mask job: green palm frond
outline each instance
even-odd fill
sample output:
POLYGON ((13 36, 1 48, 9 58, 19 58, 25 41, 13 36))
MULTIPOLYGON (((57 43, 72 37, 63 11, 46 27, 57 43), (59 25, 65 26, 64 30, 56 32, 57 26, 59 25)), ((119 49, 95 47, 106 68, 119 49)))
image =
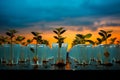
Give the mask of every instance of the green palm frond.
POLYGON ((35 36, 40 36, 38 35, 42 33, 37 32, 30 32, 35 36))
POLYGON ((89 33, 89 34, 84 35, 84 38, 89 38, 93 35, 89 33))
POLYGON ((67 30, 63 30, 59 33, 62 34, 67 30))
POLYGON ((56 40, 57 38, 57 43, 59 43, 59 47, 61 47, 62 43, 64 43, 64 39, 67 37, 62 37, 61 35, 65 32, 67 31, 62 27, 58 28, 54 28, 56 29, 52 31, 58 36, 53 36, 56 40))
POLYGON ((101 44, 104 40, 105 41, 107 45, 107 40, 110 36, 111 37, 112 34, 110 33, 113 31, 111 31, 99 30, 101 31, 97 33, 101 36, 102 36, 101 41, 102 39, 101 44))
POLYGON ((59 33, 55 30, 52 31, 56 34, 57 34, 59 33))

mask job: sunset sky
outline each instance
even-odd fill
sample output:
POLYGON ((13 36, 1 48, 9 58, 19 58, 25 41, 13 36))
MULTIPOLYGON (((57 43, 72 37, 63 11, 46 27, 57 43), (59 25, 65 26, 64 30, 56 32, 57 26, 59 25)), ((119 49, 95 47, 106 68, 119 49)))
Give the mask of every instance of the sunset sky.
POLYGON ((34 36, 30 33, 33 31, 41 32, 43 37, 43 39, 46 39, 50 42, 50 46, 53 42, 57 42, 56 41, 53 37, 55 35, 52 30, 57 27, 64 27, 67 31, 62 35, 68 38, 65 39, 65 42, 69 44, 69 48, 71 47, 71 43, 73 40, 75 36, 75 34, 80 33, 84 34, 91 33, 93 34, 91 38, 91 39, 95 41, 97 37, 101 37, 98 35, 98 31, 102 29, 107 30, 113 30, 112 35, 112 37, 117 37, 117 40, 120 40, 120 0, 0 0, 0 34, 4 35, 7 29, 15 29, 19 31, 17 34, 26 36, 26 38, 31 38, 34 36))

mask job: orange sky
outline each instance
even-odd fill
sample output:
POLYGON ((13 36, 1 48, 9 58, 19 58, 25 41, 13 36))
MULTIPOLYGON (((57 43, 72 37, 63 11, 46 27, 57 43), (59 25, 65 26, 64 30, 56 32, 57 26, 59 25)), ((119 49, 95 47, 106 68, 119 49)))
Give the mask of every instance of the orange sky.
MULTIPOLYGON (((84 29, 83 31, 78 31, 74 29, 75 30, 69 29, 67 29, 67 30, 62 36, 66 37, 65 42, 66 43, 68 43, 68 51, 71 47, 71 44, 74 38, 75 38, 75 34, 79 34, 77 33, 84 34, 91 33, 92 35, 93 36, 89 39, 96 41, 96 38, 101 36, 98 35, 99 30, 103 29, 106 30, 113 30, 111 38, 116 37, 117 37, 117 40, 120 40, 120 27, 114 27, 110 26, 112 27, 108 26, 110 27, 105 27, 99 28, 95 31, 92 31, 88 29, 84 29)), ((52 43, 56 42, 56 39, 53 38, 53 36, 57 35, 51 31, 43 31, 37 29, 37 28, 35 29, 34 30, 34 31, 37 30, 37 32, 42 32, 43 39, 45 39, 49 41, 50 46, 51 48, 52 43)), ((30 29, 25 28, 18 31, 21 31, 18 33, 16 33, 27 37, 25 38, 27 39, 32 39, 33 35, 29 32, 33 31, 31 27, 30 29)))

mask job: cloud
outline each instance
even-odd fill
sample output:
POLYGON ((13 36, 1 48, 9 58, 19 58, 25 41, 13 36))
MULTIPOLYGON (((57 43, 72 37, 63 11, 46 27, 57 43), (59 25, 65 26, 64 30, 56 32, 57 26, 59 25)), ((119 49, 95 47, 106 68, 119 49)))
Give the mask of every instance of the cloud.
MULTIPOLYGON (((116 18, 118 22, 118 19, 120 19, 120 8, 119 10, 120 4, 120 0, 11 0, 0 0, 0 27, 11 28, 10 27, 14 28, 18 28, 31 27, 37 26, 40 28, 38 29, 47 30, 51 29, 51 26, 76 26, 80 28, 77 30, 81 30, 85 27, 88 28, 92 30, 96 30, 99 25, 100 27, 101 22, 106 19, 103 18, 114 17, 114 21, 116 18)), ((113 22, 111 22, 110 21, 103 25, 111 26, 109 25, 117 26, 120 24, 113 22)), ((4 28, 2 28, 3 31, 4 28)))

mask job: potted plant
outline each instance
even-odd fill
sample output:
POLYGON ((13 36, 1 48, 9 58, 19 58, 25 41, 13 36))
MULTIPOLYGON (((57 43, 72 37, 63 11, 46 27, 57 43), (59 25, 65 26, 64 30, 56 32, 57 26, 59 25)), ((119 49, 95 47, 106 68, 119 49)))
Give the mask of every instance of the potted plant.
POLYGON ((105 40, 105 44, 103 45, 104 47, 104 52, 105 60, 104 65, 111 65, 113 64, 109 63, 108 59, 109 59, 110 54, 108 50, 108 46, 109 46, 107 41, 109 37, 111 37, 112 34, 110 33, 113 31, 109 31, 101 30, 97 33, 102 37, 101 40, 103 43, 105 40))
MULTIPOLYGON (((83 34, 76 34, 75 39, 73 41, 72 46, 79 44, 81 47, 82 52, 81 50, 81 52, 84 58, 85 59, 86 59, 86 55, 84 54, 87 54, 83 51, 85 51, 85 47, 88 46, 84 43, 88 42, 92 44, 93 44, 95 43, 91 40, 88 39, 93 35, 90 33, 86 34, 85 35, 83 34)), ((85 60, 84 62, 81 63, 84 65, 86 65, 87 64, 85 60)), ((79 59, 79 61, 80 61, 80 60, 79 59)))
POLYGON ((15 33, 16 33, 18 32, 14 29, 10 29, 6 32, 6 36, 7 34, 10 38, 10 59, 8 63, 9 66, 9 64, 12 65, 13 63, 13 38, 15 37, 15 33))
POLYGON ((42 38, 41 34, 40 36, 41 33, 37 32, 30 32, 34 35, 33 40, 36 40, 36 45, 35 50, 32 48, 29 49, 35 54, 33 58, 33 61, 37 66, 38 62, 38 51, 37 53, 38 49, 37 51, 37 45, 40 44, 41 44, 42 38))
POLYGON ((57 42, 59 47, 58 48, 58 60, 56 64, 58 66, 64 66, 65 65, 63 61, 60 57, 60 51, 62 44, 63 42, 64 44, 64 39, 67 37, 60 36, 65 32, 67 31, 62 27, 58 27, 60 28, 56 28, 52 31, 58 36, 54 36, 55 39, 57 39, 57 42))

